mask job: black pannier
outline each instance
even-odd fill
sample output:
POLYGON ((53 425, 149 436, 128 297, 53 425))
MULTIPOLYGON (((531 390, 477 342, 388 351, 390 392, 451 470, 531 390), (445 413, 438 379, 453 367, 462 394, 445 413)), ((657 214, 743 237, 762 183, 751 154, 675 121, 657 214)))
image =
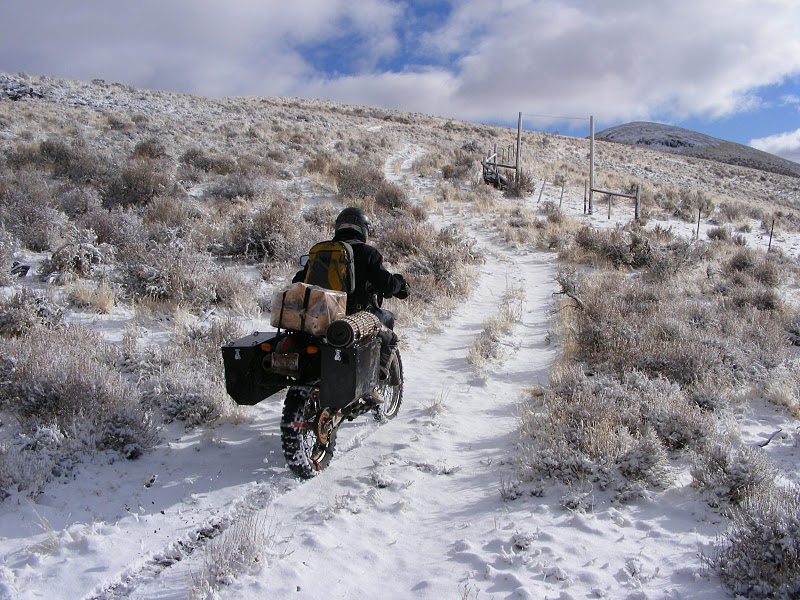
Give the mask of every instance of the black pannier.
POLYGON ((273 332, 257 332, 238 339, 222 347, 222 352, 227 392, 236 403, 242 405, 253 405, 285 388, 293 383, 293 379, 285 375, 272 372, 264 369, 264 359, 270 355, 260 347, 263 343, 270 343, 273 349, 279 337, 273 332))
POLYGON ((342 408, 373 390, 377 381, 380 358, 380 338, 374 337, 362 344, 347 348, 337 348, 325 345, 321 349, 322 360, 321 365, 321 383, 320 392, 322 405, 334 408, 342 408))

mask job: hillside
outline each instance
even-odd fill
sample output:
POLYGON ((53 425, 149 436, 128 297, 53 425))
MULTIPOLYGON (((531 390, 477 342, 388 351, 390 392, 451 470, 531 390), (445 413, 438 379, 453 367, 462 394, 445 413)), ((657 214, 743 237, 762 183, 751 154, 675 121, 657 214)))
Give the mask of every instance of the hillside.
POLYGON ((631 202, 601 197, 588 215, 583 200, 589 165, 587 140, 537 132, 523 135, 523 166, 531 187, 505 194, 481 183, 480 158, 491 148, 512 146, 517 131, 431 116, 294 98, 207 98, 139 89, 124 84, 7 74, 0 100, 0 410, 0 600, 157 598, 164 599, 357 598, 483 600, 493 598, 794 598, 800 591, 800 474, 800 367, 798 178, 605 141, 597 142, 597 185, 622 191, 641 185, 643 218, 636 224, 631 202), (311 480, 297 480, 286 464, 281 437, 283 391, 252 406, 236 406, 226 394, 219 347, 250 332, 270 330, 272 294, 286 285, 313 241, 331 238, 331 222, 345 204, 367 209, 374 226, 371 239, 393 272, 404 273, 413 290, 410 299, 386 301, 396 317, 405 374, 401 413, 383 424, 368 414, 340 427, 332 465, 311 480))
MULTIPOLYGON (((392 146, 395 134, 428 147, 442 160, 449 160, 453 152, 465 145, 479 150, 474 155, 476 166, 481 154, 488 155, 495 145, 500 149, 514 144, 516 132, 506 128, 460 122, 433 116, 296 98, 204 98, 134 88, 128 85, 97 80, 86 82, 59 79, 46 76, 1 74, 7 89, 33 92, 15 103, 0 93, 0 144, 5 150, 20 142, 64 135, 90 145, 95 141, 118 158, 130 154, 137 143, 154 136, 173 155, 194 144, 213 150, 226 151, 236 155, 255 151, 267 157, 267 170, 280 164, 283 181, 301 166, 302 160, 333 149, 346 161, 392 146)), ((621 144, 597 143, 596 176, 601 188, 607 178, 615 181, 611 187, 623 187, 637 180, 655 187, 683 186, 736 201, 760 203, 768 208, 798 206, 800 187, 795 177, 744 167, 729 169, 718 161, 659 152, 646 147, 624 145, 629 150, 620 153, 621 144)), ((523 133, 522 168, 549 181, 563 177, 580 192, 588 175, 588 145, 585 139, 529 131, 523 133)))
POLYGON ((751 168, 767 172, 794 177, 800 177, 800 164, 782 158, 745 145, 727 141, 678 127, 650 122, 631 122, 606 129, 595 134, 596 140, 603 140, 661 151, 691 157, 706 159, 732 165, 751 168))

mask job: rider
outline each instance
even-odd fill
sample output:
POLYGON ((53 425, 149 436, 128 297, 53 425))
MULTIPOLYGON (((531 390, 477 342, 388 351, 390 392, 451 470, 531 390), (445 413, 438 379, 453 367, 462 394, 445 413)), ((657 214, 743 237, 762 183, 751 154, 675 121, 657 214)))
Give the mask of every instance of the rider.
MULTIPOLYGON (((334 240, 347 242, 352 246, 355 275, 355 290, 348 296, 346 313, 351 314, 361 311, 367 311, 377 316, 386 329, 381 332, 381 346, 380 377, 385 380, 388 376, 388 364, 392 350, 399 340, 394 332, 394 316, 391 311, 381 308, 381 297, 393 297, 404 299, 408 297, 410 289, 403 276, 399 274, 393 274, 383 267, 381 253, 367 242, 370 232, 370 221, 365 211, 357 207, 348 207, 341 211, 336 219, 334 240)), ((293 282, 305 281, 306 269, 305 267, 293 277, 293 282)))

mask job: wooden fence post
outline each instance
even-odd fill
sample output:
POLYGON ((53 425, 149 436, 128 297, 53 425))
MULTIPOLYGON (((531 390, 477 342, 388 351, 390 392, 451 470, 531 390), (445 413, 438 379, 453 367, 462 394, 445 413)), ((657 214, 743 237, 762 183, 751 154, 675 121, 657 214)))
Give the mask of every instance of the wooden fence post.
POLYGON ((559 205, 559 210, 561 207, 563 202, 563 198, 565 186, 565 183, 562 181, 561 191, 559 205))
POLYGON ((771 249, 771 245, 773 237, 774 227, 775 223, 775 219, 773 218, 771 226, 768 247, 768 253, 771 249))
POLYGON ((698 208, 698 215, 695 239, 699 241, 699 234, 700 224, 701 218, 702 208, 698 208))
POLYGON ((542 187, 540 191, 539 198, 538 196, 537 204, 540 202, 542 195, 546 185, 546 179, 543 179, 542 187))
POLYGON ((641 187, 638 183, 636 187, 635 208, 635 222, 639 222, 640 220, 641 193, 640 195, 641 187))
POLYGON ((584 215, 587 214, 587 206, 588 188, 588 184, 586 180, 585 179, 584 200, 583 207, 583 211, 584 215))

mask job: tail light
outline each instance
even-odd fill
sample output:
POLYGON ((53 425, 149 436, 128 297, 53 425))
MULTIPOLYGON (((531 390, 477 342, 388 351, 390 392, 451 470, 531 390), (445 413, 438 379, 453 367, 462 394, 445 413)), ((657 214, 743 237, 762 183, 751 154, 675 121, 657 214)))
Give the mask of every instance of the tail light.
POLYGON ((279 341, 276 347, 276 352, 283 354, 297 352, 299 344, 294 336, 286 336, 279 341))

